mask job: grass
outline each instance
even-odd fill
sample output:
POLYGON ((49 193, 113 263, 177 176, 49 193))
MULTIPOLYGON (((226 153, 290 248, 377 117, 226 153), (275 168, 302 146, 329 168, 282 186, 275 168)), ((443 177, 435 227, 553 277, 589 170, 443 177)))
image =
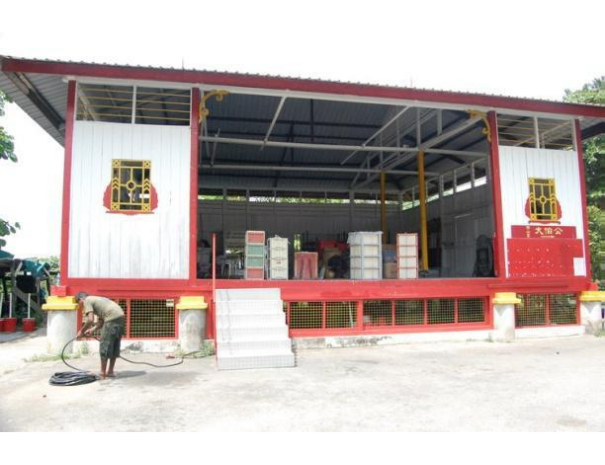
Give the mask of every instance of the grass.
MULTIPOLYGON (((33 356, 29 358, 24 359, 24 361, 29 363, 34 362, 42 362, 57 361, 61 360, 61 354, 39 354, 33 356)), ((80 346, 78 352, 70 354, 64 354, 64 359, 67 360, 73 359, 77 359, 90 354, 89 348, 86 342, 82 342, 80 346)))
POLYGON ((209 341, 204 341, 202 346, 199 351, 192 353, 186 353, 179 349, 174 353, 175 357, 180 358, 185 356, 185 355, 189 358, 201 358, 209 356, 214 355, 215 352, 213 343, 209 341))

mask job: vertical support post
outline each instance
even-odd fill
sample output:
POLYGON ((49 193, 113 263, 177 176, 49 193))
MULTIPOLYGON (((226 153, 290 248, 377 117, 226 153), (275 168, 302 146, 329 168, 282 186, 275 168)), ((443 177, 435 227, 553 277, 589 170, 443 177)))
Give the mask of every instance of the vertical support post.
POLYGON ((353 231, 355 230, 354 225, 354 216, 355 196, 354 191, 350 190, 352 191, 349 191, 349 231, 353 231))
POLYGON ((190 171, 190 210, 189 214, 190 218, 189 257, 189 280, 194 282, 197 278, 197 259, 198 211, 198 185, 199 181, 198 177, 199 141, 199 122, 200 90, 197 88, 192 89, 191 100, 190 126, 191 136, 190 171))
POLYGON ((63 185, 62 214, 61 243, 61 253, 60 266, 61 284, 64 285, 68 284, 69 231, 70 213, 72 154, 76 96, 76 82, 70 79, 68 86, 67 105, 65 123, 65 149, 64 162, 63 185))
POLYGON ((131 299, 126 299, 126 338, 130 338, 131 336, 131 299))
POLYGON ((587 198, 585 178, 585 172, 583 158, 583 152, 581 130, 579 121, 576 119, 574 122, 575 129, 574 133, 574 137, 578 158, 578 169, 580 176, 580 183, 582 207, 582 215, 584 230, 584 250, 586 273, 586 277, 590 279, 591 277, 591 268, 590 253, 589 240, 587 204, 586 200, 587 198))
POLYGON ((502 207, 501 185, 499 171, 499 150, 498 146, 499 142, 497 119, 496 113, 492 111, 488 113, 488 118, 489 128, 491 135, 490 158, 492 189, 492 194, 494 214, 494 270, 497 277, 504 278, 506 274, 503 216, 502 207))
POLYGON ((384 171, 380 171, 380 206, 381 220, 382 240, 383 244, 387 244, 387 223, 386 200, 386 175, 384 171))
POLYGON ((424 168, 424 153, 421 149, 418 153, 418 175, 419 203, 420 216, 421 248, 421 258, 422 270, 428 270, 428 249, 427 226, 426 190, 426 186, 424 168))
POLYGON ((359 331, 363 331, 364 330, 364 326, 363 317, 364 319, 363 310, 363 301, 359 300, 358 302, 357 300, 357 327, 359 331))
POLYGON ((322 304, 322 329, 324 329, 325 331, 327 324, 327 305, 326 301, 323 301, 322 304))
POLYGON ((212 333, 211 337, 215 340, 215 349, 216 347, 216 287, 216 233, 212 233, 212 238, 212 299, 210 311, 210 318, 211 324, 207 325, 212 328, 212 333))

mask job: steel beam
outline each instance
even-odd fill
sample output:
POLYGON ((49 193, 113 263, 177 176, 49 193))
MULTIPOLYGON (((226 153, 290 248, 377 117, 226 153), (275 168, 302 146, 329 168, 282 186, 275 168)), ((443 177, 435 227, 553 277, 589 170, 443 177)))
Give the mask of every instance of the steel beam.
POLYGON ((284 104, 287 97, 283 96, 280 100, 280 101, 277 108, 268 130, 263 140, 263 145, 262 145, 260 150, 262 151, 267 143, 274 127, 280 114, 284 104))
MULTIPOLYGON (((352 173, 363 172, 361 173, 379 174, 384 171, 386 174, 405 175, 417 175, 418 171, 396 170, 383 170, 371 168, 367 169, 361 168, 348 168, 337 165, 313 165, 285 166, 265 164, 252 164, 248 165, 242 164, 236 164, 220 163, 215 165, 203 164, 199 168, 210 170, 235 170, 264 171, 281 171, 304 172, 323 172, 346 173, 352 173)), ((436 176, 439 174, 435 172, 427 172, 426 175, 436 176)))
MULTIPOLYGON (((366 147, 368 143, 385 130, 395 121, 407 111, 411 107, 407 106, 400 111, 385 124, 377 131, 372 135, 364 142, 362 143, 362 147, 366 147)), ((343 159, 340 163, 342 166, 352 157, 360 151, 356 150, 343 159)))
POLYGON ((23 73, 17 72, 10 72, 4 71, 4 73, 11 81, 24 95, 48 120, 58 131, 63 132, 65 128, 65 121, 62 116, 58 113, 33 84, 23 73))

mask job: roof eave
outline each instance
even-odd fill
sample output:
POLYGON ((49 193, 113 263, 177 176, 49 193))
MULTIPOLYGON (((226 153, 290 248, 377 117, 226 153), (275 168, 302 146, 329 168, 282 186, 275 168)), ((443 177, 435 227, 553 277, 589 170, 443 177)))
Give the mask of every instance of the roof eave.
POLYGON ((0 56, 0 68, 5 72, 49 74, 70 76, 174 82, 226 86, 296 91, 378 98, 422 101, 446 104, 464 105, 470 108, 477 107, 575 116, 582 117, 605 118, 605 107, 509 97, 484 95, 445 91, 334 82, 220 72, 155 68, 100 64, 76 63, 24 59, 0 56))

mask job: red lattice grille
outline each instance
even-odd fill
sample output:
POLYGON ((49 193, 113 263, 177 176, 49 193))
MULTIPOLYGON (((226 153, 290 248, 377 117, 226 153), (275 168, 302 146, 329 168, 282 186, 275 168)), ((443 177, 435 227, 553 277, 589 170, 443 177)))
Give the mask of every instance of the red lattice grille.
POLYGON ((529 326, 541 326, 546 325, 547 301, 547 295, 534 295, 526 294, 524 295, 520 295, 521 303, 516 305, 516 326, 520 327, 529 326))
POLYGON ((129 316, 130 322, 129 326, 130 330, 130 337, 135 338, 160 338, 175 337, 175 315, 174 300, 147 300, 131 299, 129 316))
POLYGON ((351 328, 357 326, 357 302, 353 301, 347 302, 326 302, 326 328, 351 328))
POLYGON ((485 322, 485 299, 458 299, 457 303, 458 305, 458 323, 464 323, 485 322))
POLYGON ((364 301, 363 304, 364 325, 371 326, 386 326, 392 324, 392 316, 393 310, 392 305, 392 301, 388 300, 379 300, 375 301, 364 301))
POLYGON ((424 300, 402 300, 400 301, 395 301, 395 325, 419 325, 424 324, 424 300))
POLYGON ((455 323, 454 299, 432 299, 428 301, 428 324, 450 324, 455 323))
POLYGON ((578 319, 576 295, 572 294, 552 294, 549 296, 550 302, 549 300, 550 320, 551 324, 576 324, 578 319))
POLYGON ((313 329, 322 328, 323 305, 322 302, 290 302, 290 316, 289 325, 290 329, 313 329))

